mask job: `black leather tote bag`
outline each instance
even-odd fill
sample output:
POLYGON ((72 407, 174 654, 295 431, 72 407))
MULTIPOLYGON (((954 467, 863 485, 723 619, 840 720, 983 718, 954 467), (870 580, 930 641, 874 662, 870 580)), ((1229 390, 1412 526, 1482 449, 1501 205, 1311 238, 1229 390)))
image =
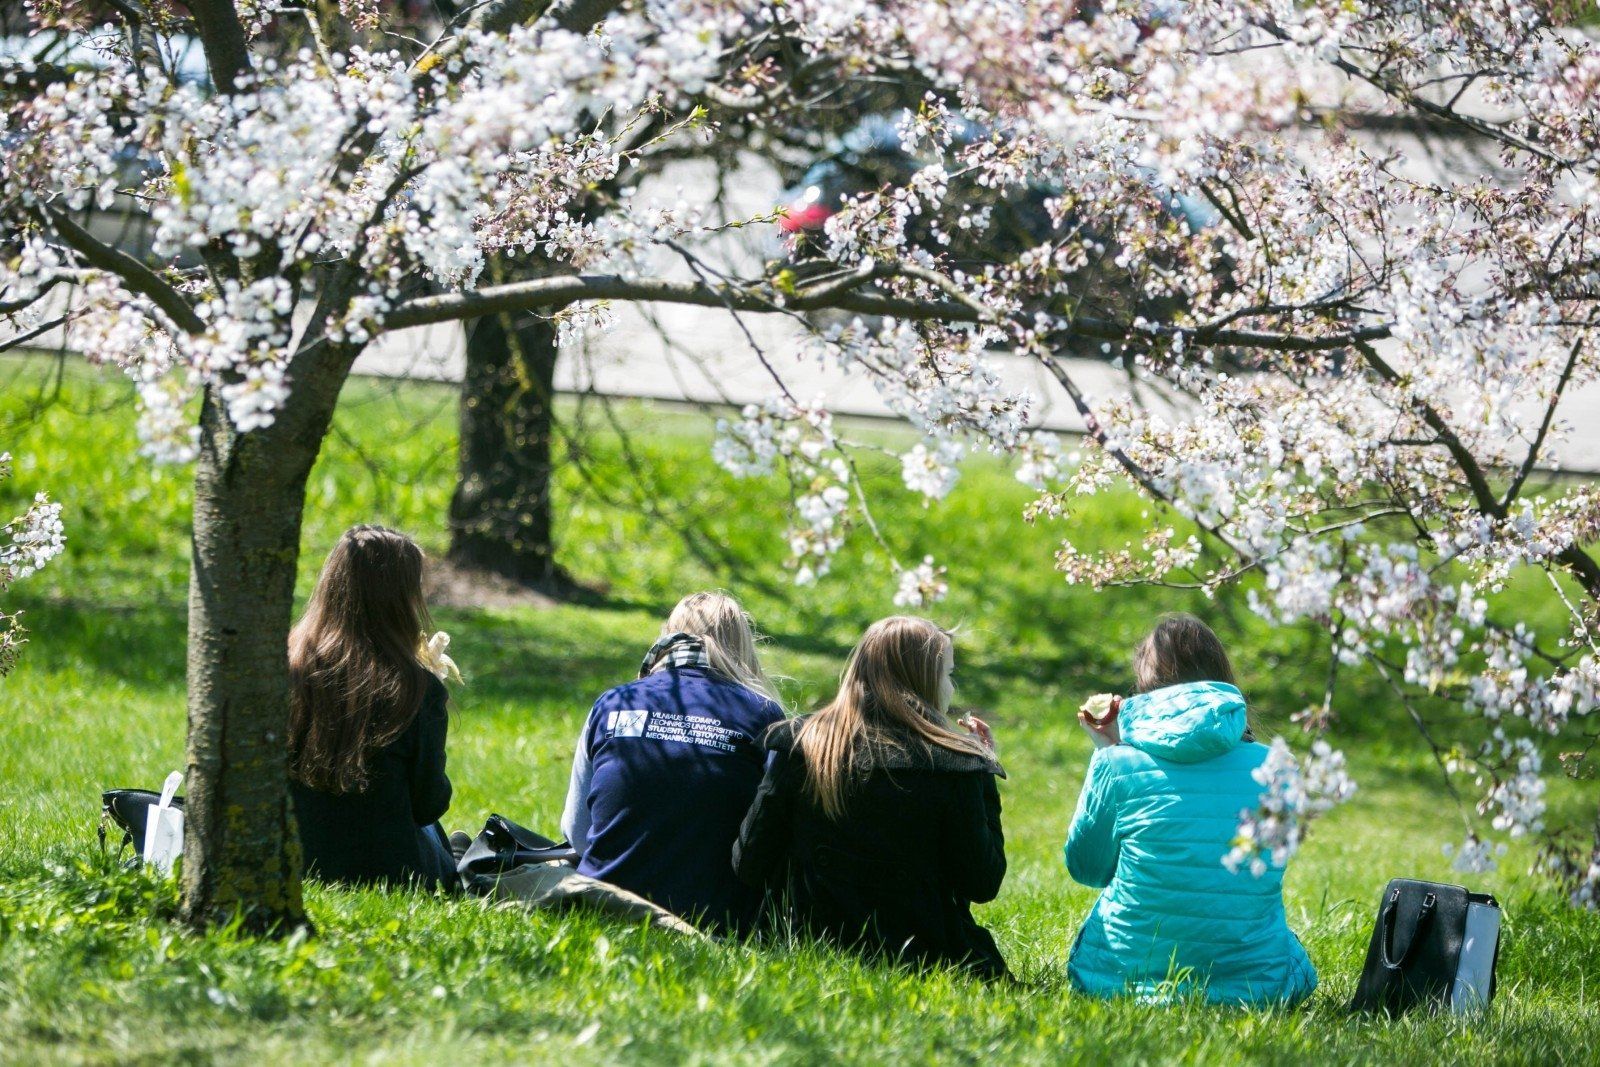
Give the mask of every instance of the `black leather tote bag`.
MULTIPOLYGON (((143 845, 150 810, 158 803, 160 796, 158 792, 142 789, 126 788, 107 790, 102 793, 102 810, 98 830, 99 841, 102 849, 106 847, 108 828, 114 827, 122 832, 117 858, 121 859, 124 853, 131 847, 135 854, 130 865, 137 865, 139 852, 143 845)), ((172 801, 174 807, 183 808, 183 797, 175 796, 172 801)))
POLYGON ((1486 1005, 1492 999, 1499 940, 1499 905, 1491 895, 1470 892, 1461 886, 1394 878, 1385 889, 1363 969, 1350 1009, 1399 1015, 1419 1006, 1465 1011, 1486 1005))
POLYGON ((498 814, 491 814, 484 828, 467 849, 458 862, 457 870, 466 889, 477 892, 485 892, 500 875, 523 865, 556 863, 576 866, 579 855, 568 843, 554 841, 525 828, 498 814))

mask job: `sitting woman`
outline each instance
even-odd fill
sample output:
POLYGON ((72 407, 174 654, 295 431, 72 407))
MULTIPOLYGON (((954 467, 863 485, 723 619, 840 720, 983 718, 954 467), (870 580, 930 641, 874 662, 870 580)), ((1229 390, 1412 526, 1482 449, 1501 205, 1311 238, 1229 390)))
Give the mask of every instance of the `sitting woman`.
POLYGON ((987 724, 973 718, 963 734, 949 720, 954 654, 949 634, 920 618, 892 617, 871 625, 852 654, 836 699, 814 715, 775 726, 764 741, 770 755, 763 782, 741 830, 733 862, 740 877, 785 903, 793 926, 844 945, 921 964, 956 964, 984 977, 1002 977, 1007 969, 991 935, 972 918, 969 905, 995 898, 1006 870, 996 777, 1003 777, 987 724))
POLYGON ((762 777, 759 737, 785 715, 760 667, 751 620, 734 599, 721 593, 703 592, 683 598, 668 617, 661 638, 647 651, 637 680, 607 691, 595 701, 577 745, 561 827, 580 856, 579 873, 627 889, 666 909, 719 932, 742 932, 750 927, 759 909, 759 895, 737 881, 727 860, 742 818, 762 777))
POLYGON ((292 698, 289 740, 291 792, 307 873, 344 884, 454 886, 454 862, 438 822, 449 806, 452 789, 446 770, 447 691, 420 659, 428 616, 422 593, 423 552, 407 536, 381 527, 361 525, 347 531, 329 555, 304 614, 291 632, 289 646, 292 698))
POLYGON ((1248 732, 1246 709, 1224 648, 1209 627, 1190 615, 1167 616, 1137 649, 1134 662, 1138 695, 1112 703, 1104 717, 1079 713, 1096 744, 1065 847, 1066 864, 1074 880, 1102 890, 1071 951, 1068 974, 1075 990, 1097 996, 1129 995, 1162 1002, 1197 993, 1212 1003, 1243 1005, 1293 1005, 1307 998, 1318 985, 1315 969, 1285 920, 1281 869, 1270 866, 1260 877, 1224 866, 1242 810, 1257 808, 1262 787, 1251 775, 1269 754, 1248 732))

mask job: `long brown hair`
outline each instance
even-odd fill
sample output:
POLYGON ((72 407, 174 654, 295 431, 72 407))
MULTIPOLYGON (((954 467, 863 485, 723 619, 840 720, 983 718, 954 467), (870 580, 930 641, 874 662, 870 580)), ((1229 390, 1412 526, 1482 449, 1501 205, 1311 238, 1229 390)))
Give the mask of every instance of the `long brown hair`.
POLYGON ((1212 681, 1236 685, 1235 675, 1228 656, 1219 638, 1204 622, 1190 614, 1176 613, 1163 616, 1156 627, 1137 647, 1134 658, 1134 673, 1138 692, 1145 692, 1186 683, 1212 681))
POLYGON ((289 654, 292 694, 289 735, 290 777, 312 788, 340 794, 361 791, 368 783, 368 761, 372 751, 396 739, 417 716, 426 688, 426 674, 417 657, 421 636, 431 626, 422 592, 423 555, 416 543, 401 533, 379 526, 359 525, 347 530, 326 560, 304 614, 289 635, 289 654))
POLYGON ((827 816, 836 820, 844 814, 848 789, 859 767, 870 765, 886 750, 936 746, 960 753, 987 756, 979 741, 956 730, 948 723, 942 686, 944 667, 952 651, 951 635, 926 619, 897 615, 872 624, 851 653, 835 700, 805 720, 797 738, 805 762, 808 792, 827 816))

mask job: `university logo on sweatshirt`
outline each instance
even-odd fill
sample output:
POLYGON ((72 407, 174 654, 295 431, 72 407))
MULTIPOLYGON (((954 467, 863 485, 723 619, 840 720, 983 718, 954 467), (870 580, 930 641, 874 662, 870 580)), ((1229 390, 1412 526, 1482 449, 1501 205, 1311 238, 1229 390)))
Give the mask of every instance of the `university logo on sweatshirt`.
POLYGON ((680 714, 656 709, 618 709, 606 713, 605 729, 611 738, 641 738, 672 743, 693 745, 727 752, 735 751, 737 742, 751 743, 751 739, 741 731, 724 725, 718 718, 706 715, 680 714))
POLYGON ((623 709, 609 712, 606 721, 606 731, 614 737, 638 737, 644 735, 650 712, 646 709, 623 709))

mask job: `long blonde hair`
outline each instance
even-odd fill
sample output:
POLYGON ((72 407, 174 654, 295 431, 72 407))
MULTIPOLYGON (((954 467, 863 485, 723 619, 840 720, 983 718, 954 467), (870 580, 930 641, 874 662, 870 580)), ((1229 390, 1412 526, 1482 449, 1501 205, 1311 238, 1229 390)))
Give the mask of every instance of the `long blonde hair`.
POLYGON ((743 686, 780 703, 776 690, 760 665, 757 651, 758 639, 751 618, 731 596, 718 591, 704 591, 691 594, 680 600, 669 615, 662 629, 663 636, 676 632, 689 633, 702 641, 712 669, 743 686))
POLYGON ((844 813, 848 788, 859 767, 871 765, 887 751, 902 751, 915 746, 944 748, 958 753, 987 756, 979 741, 953 728, 946 719, 942 686, 945 662, 952 652, 951 635, 933 623, 919 617, 897 616, 883 619, 870 626, 852 652, 842 676, 840 690, 832 702, 805 720, 797 739, 805 762, 807 790, 827 817, 838 820, 844 813))

